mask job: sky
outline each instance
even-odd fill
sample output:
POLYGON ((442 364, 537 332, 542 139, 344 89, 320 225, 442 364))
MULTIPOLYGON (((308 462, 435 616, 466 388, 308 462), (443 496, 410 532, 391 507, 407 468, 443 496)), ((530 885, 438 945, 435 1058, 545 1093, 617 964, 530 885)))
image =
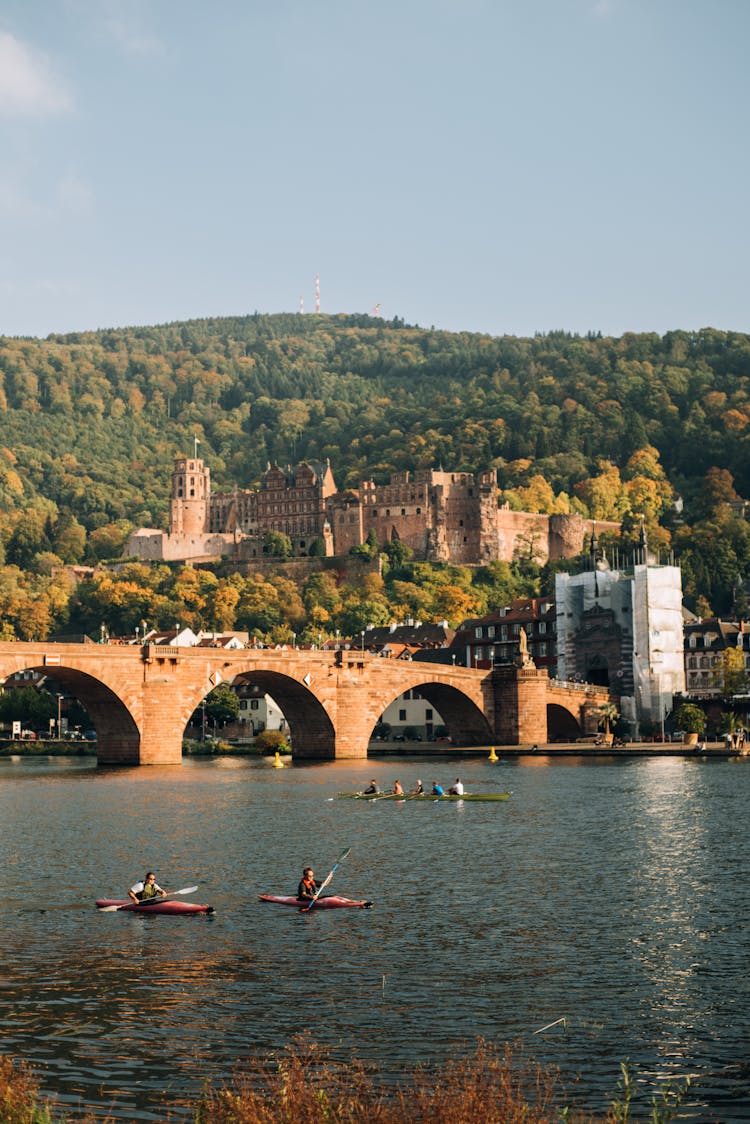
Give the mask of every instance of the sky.
POLYGON ((520 336, 556 330, 613 334, 713 328, 750 332, 750 0, 173 0, 0 0, 0 335, 33 336, 257 312, 315 312, 315 276, 324 313, 375 313, 425 327, 520 336))

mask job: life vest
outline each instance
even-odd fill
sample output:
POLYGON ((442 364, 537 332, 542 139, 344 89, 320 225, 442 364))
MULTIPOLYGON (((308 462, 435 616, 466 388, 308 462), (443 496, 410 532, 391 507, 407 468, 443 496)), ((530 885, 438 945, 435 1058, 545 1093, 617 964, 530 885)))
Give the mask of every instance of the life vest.
POLYGON ((142 891, 139 896, 141 900, 148 899, 155 897, 157 892, 155 883, 148 883, 146 882, 142 891))

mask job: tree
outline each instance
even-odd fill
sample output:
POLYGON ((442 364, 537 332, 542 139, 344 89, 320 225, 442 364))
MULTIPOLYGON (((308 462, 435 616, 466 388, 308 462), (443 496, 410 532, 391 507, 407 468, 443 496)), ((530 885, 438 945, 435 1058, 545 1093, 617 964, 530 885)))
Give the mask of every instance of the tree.
POLYGON ((748 679, 745 667, 743 649, 736 647, 728 647, 722 652, 721 661, 714 669, 714 678, 715 684, 721 691, 724 696, 730 696, 741 693, 747 690, 748 679))
POLYGON ((692 733, 703 735, 706 723, 706 717, 704 711, 699 707, 694 704, 684 703, 678 706, 674 713, 674 721, 676 729, 681 729, 688 733, 692 733))
POLYGON ((230 722, 236 721, 240 712, 239 700, 236 694, 229 685, 222 683, 209 693, 205 701, 205 710, 208 717, 219 725, 225 725, 230 722))
POLYGON ((281 559, 291 558, 293 551, 291 540, 288 535, 282 533, 277 531, 268 531, 264 537, 263 544, 263 549, 264 553, 273 557, 281 559))

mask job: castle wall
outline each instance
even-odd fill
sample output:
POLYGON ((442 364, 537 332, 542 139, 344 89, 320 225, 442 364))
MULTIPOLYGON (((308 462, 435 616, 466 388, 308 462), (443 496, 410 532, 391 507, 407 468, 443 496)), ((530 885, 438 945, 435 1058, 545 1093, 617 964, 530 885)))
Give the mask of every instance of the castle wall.
POLYGON ((338 493, 329 463, 315 467, 304 462, 292 470, 269 465, 259 488, 211 494, 210 474, 201 459, 177 458, 173 474, 169 534, 145 528, 129 538, 124 555, 154 560, 213 558, 229 555, 249 561, 263 556, 263 537, 272 530, 289 536, 295 554, 305 555, 315 539, 322 538, 327 555, 344 555, 364 542, 372 530, 382 548, 396 537, 419 559, 474 566, 494 560, 511 561, 520 554, 532 554, 536 562, 577 556, 593 530, 619 530, 617 523, 596 523, 577 514, 550 515, 498 509, 495 472, 488 470, 476 475, 425 469, 393 473, 387 485, 361 480, 359 491, 338 493))

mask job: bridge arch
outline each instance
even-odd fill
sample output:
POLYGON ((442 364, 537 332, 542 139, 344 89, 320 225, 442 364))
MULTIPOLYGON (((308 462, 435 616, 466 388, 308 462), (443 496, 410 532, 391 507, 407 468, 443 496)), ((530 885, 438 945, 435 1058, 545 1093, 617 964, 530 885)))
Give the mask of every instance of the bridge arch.
POLYGON ((575 741, 582 733, 582 729, 579 721, 574 711, 570 707, 556 703, 547 704, 547 741, 552 742, 575 741))
POLYGON ((302 682, 287 674, 268 668, 259 667, 249 671, 237 673, 232 680, 233 687, 246 682, 258 687, 259 691, 272 697, 282 711, 289 728, 293 757, 321 760, 333 760, 336 755, 336 732, 332 721, 320 699, 302 682))
POLYGON ((97 733, 97 759, 100 764, 140 764, 140 730, 125 700, 101 680, 89 673, 74 667, 61 665, 52 668, 39 664, 31 663, 13 670, 35 672, 50 679, 70 696, 74 696, 85 708, 97 733))

